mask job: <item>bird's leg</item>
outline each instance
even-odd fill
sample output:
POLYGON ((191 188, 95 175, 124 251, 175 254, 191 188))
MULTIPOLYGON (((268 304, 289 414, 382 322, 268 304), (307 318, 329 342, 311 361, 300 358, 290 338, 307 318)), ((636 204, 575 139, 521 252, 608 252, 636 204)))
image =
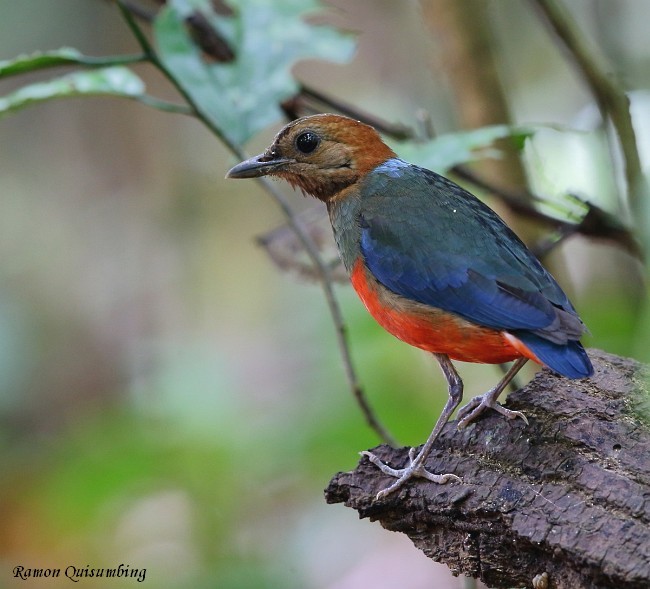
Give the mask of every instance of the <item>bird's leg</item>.
POLYGON ((506 409, 497 402, 498 397, 527 361, 527 358, 518 358, 513 364, 500 382, 493 388, 483 395, 475 397, 465 406, 458 412, 458 428, 461 429, 465 427, 487 409, 491 408, 503 415, 508 419, 522 418, 528 426, 528 421, 524 414, 518 411, 506 409))
POLYGON ((452 480, 462 482, 460 478, 453 474, 433 474, 425 469, 424 464, 435 441, 455 410, 462 400, 463 388, 463 382, 447 355, 441 354, 434 354, 448 383, 448 399, 432 431, 420 452, 416 454, 416 448, 412 448, 409 452, 409 465, 402 469, 394 469, 384 463, 376 456, 370 452, 365 451, 361 453, 364 455, 384 473, 397 478, 394 483, 377 494, 377 499, 383 498, 396 490, 413 477, 420 477, 442 485, 452 480))

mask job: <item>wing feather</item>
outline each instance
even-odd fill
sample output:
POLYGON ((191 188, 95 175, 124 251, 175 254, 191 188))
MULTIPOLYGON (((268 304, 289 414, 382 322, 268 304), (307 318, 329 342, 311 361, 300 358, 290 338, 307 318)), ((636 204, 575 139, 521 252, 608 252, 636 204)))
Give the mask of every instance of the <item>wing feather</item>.
POLYGON ((430 171, 408 165, 400 169, 400 175, 390 175, 390 192, 380 169, 376 170, 365 188, 364 204, 359 220, 361 232, 360 247, 366 264, 375 277, 385 286, 401 296, 457 314, 465 319, 484 326, 501 330, 530 330, 559 343, 582 333, 584 328, 567 297, 554 279, 518 238, 492 210, 457 185, 430 171))

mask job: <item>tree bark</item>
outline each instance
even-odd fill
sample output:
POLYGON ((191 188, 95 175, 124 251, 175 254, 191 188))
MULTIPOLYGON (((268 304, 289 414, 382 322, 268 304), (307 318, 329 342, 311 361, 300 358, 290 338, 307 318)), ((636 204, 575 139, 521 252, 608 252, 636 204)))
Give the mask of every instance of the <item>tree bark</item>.
MULTIPOLYGON (((528 385, 508 398, 508 407, 525 412, 530 422, 527 427, 520 419, 510 423, 492 411, 460 432, 453 422, 448 424, 428 460, 427 468, 434 473, 454 472, 464 480, 462 484, 437 485, 420 479, 410 483, 380 502, 374 496, 391 481, 364 457, 355 471, 335 475, 325 493, 328 503, 344 503, 389 530, 403 532, 430 558, 447 564, 454 573, 478 577, 490 587, 547 587, 551 589, 647 589, 650 585, 650 403, 647 371, 636 361, 590 350, 596 373, 592 378, 572 382, 544 369, 528 385)), ((372 451, 394 467, 403 467, 408 459, 408 448, 394 449, 384 445, 372 451)))

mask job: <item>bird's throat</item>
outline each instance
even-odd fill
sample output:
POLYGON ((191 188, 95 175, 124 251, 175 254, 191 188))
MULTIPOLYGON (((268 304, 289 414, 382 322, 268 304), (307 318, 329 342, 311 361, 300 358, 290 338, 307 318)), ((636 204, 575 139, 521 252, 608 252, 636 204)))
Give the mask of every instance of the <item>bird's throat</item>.
POLYGON ((336 174, 332 173, 306 174, 297 175, 289 172, 280 172, 278 175, 285 179, 294 187, 298 188, 305 193, 317 198, 326 203, 344 198, 349 188, 356 184, 359 178, 357 173, 351 169, 348 168, 339 170, 336 174))

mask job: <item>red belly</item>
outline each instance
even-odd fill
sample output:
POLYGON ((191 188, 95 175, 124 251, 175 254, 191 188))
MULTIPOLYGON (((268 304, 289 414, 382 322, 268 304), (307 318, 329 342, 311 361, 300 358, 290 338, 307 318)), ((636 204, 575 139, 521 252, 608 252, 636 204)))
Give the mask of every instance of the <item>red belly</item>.
POLYGON ((504 363, 524 356, 539 363, 534 354, 520 341, 508 333, 487 328, 471 323, 454 314, 403 298, 388 290, 368 275, 361 260, 356 263, 351 276, 352 285, 370 313, 381 326, 400 340, 429 352, 444 354, 455 360, 478 363, 504 363))

